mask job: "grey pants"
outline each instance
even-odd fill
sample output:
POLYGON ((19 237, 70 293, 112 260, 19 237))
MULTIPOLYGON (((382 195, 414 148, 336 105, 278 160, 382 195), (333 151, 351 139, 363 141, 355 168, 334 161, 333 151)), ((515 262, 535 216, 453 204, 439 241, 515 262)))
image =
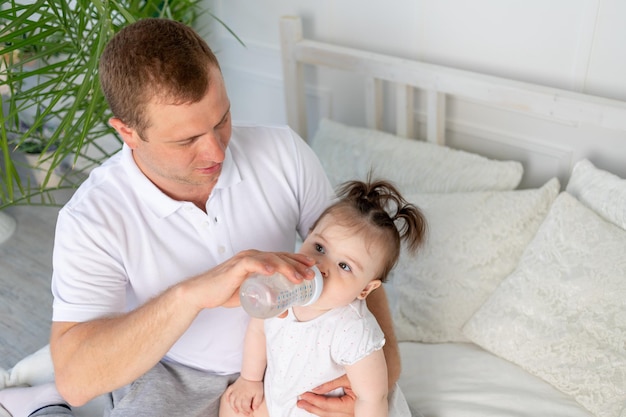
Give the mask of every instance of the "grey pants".
MULTIPOLYGON (((197 416, 210 417, 218 417, 220 398, 226 387, 236 380, 238 374, 222 376, 210 374, 178 364, 170 362, 160 362, 144 375, 131 384, 110 394, 111 400, 108 408, 104 413, 104 417, 167 417, 178 416, 193 417, 197 416)), ((30 415, 31 417, 46 416, 53 416, 64 417, 73 416, 72 412, 66 408, 58 406, 44 408, 30 415)))

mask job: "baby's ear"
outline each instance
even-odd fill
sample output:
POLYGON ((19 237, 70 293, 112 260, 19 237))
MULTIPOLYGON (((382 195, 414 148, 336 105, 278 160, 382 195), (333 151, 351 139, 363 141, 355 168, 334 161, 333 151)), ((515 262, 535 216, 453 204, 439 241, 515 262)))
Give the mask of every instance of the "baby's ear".
POLYGON ((361 292, 357 298, 362 300, 366 298, 371 292, 381 286, 382 282, 380 279, 375 279, 371 281, 370 281, 367 285, 361 292))

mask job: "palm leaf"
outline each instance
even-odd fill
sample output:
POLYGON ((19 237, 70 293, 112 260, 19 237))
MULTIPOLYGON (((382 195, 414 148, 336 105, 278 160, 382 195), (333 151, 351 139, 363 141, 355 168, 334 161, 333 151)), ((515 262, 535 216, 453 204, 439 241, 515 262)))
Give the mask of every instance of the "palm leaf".
MULTIPOLYGON (((131 22, 146 17, 166 17, 193 25, 200 13, 199 0, 38 0, 23 5, 17 0, 5 0, 0 7, 0 56, 0 90, 4 91, 0 105, 0 208, 15 204, 55 204, 54 195, 57 190, 76 188, 85 177, 87 172, 107 158, 121 147, 122 142, 107 122, 111 115, 99 86, 98 71, 98 60, 108 40, 121 28, 131 22), (49 163, 43 183, 39 184, 32 180, 29 169, 18 159, 19 150, 42 151, 38 164, 49 163), (48 184, 52 174, 68 166, 72 169, 61 172, 61 183, 48 184)), ((223 22, 212 15, 218 23, 222 25, 241 42, 223 22)))

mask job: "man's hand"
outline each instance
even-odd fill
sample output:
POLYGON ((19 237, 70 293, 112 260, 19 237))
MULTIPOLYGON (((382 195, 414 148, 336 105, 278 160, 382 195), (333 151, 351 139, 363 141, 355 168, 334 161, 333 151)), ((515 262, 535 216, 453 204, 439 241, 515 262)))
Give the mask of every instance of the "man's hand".
POLYGON ((266 252, 255 250, 246 250, 239 253, 221 264, 202 274, 183 282, 190 298, 188 302, 196 306, 200 310, 205 308, 224 307, 240 307, 239 288, 242 282, 253 273, 268 275, 279 272, 293 282, 298 283, 303 279, 313 279, 314 273, 310 267, 316 263, 314 259, 302 254, 282 252, 266 252))
POLYGON ((341 417, 354 416, 354 410, 356 397, 354 393, 351 389, 351 385, 346 374, 336 379, 323 384, 306 393, 301 394, 296 406, 320 417, 341 417), (343 388, 345 394, 340 397, 332 397, 324 395, 338 388, 343 388))

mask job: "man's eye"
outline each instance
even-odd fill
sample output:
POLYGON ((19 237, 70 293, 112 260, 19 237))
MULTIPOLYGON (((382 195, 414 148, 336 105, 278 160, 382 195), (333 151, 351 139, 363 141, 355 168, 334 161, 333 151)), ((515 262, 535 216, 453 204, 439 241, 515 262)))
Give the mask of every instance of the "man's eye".
POLYGON ((340 262, 339 265, 340 268, 348 272, 352 271, 351 270, 350 266, 347 264, 343 262, 340 262))
POLYGON ((191 138, 184 140, 176 142, 177 145, 181 147, 186 147, 190 146, 195 143, 198 139, 198 137, 193 137, 195 138, 191 138))
POLYGON ((227 123, 229 119, 230 115, 230 110, 225 116, 218 124, 216 127, 216 128, 220 128, 224 127, 227 123))
POLYGON ((325 251, 323 246, 319 244, 315 244, 315 250, 320 253, 324 253, 325 251))

